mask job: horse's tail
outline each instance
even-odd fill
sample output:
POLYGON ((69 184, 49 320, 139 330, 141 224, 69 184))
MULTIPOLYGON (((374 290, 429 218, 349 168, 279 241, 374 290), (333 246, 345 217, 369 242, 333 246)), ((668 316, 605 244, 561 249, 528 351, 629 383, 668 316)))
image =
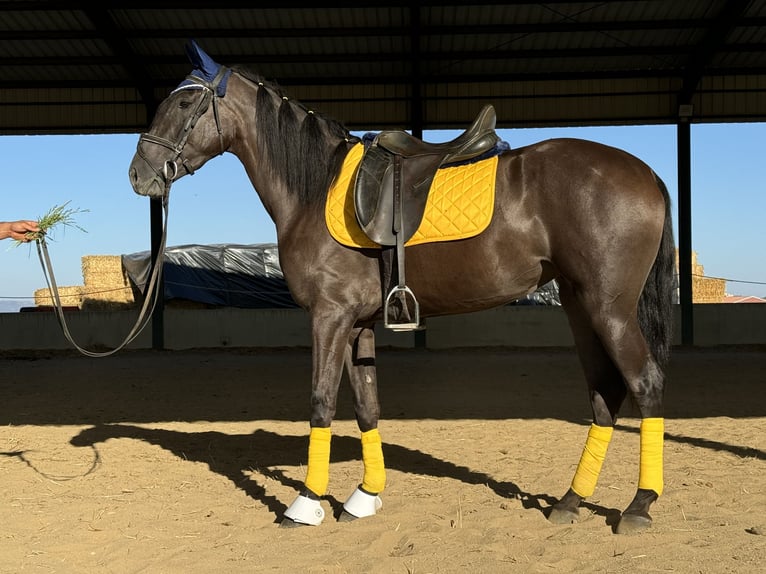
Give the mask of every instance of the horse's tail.
POLYGON ((667 362, 672 341, 673 309, 675 286, 675 247, 672 222, 670 197, 666 185, 655 172, 654 176, 665 202, 665 216, 661 240, 658 252, 649 274, 638 304, 638 319, 644 336, 656 362, 661 365, 667 362))

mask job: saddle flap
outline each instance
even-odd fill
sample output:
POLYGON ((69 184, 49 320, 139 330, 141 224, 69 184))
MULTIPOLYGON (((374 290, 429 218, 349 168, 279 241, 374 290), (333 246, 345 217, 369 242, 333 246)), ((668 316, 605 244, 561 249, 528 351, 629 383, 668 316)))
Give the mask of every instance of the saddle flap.
MULTIPOLYGON (((373 143, 365 152, 360 163, 354 185, 354 200, 357 222, 366 235, 373 241, 381 245, 388 246, 395 245, 397 236, 394 188, 395 181, 394 154, 373 143)), ((415 234, 422 220, 425 210, 430 187, 441 159, 437 154, 408 159, 401 167, 400 180, 400 198, 401 234, 405 242, 415 234)))
POLYGON ((372 240, 381 245, 391 245, 390 240, 394 237, 393 228, 393 158, 390 153, 374 145, 366 149, 359 165, 354 183, 354 203, 357 222, 366 235, 372 240))

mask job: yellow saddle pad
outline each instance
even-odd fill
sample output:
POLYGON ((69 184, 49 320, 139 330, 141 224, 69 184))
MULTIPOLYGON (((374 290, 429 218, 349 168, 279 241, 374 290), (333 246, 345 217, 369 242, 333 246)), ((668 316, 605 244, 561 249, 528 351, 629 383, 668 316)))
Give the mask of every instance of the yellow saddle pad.
MULTIPOLYGON (((408 246, 431 242, 454 240, 467 238, 477 235, 486 229, 493 216, 496 173, 498 157, 493 157, 470 164, 439 169, 431 187, 423 219, 418 229, 406 244, 408 246)), ((351 247, 380 248, 378 244, 369 239, 360 228, 356 219, 353 194, 356 170, 362 158, 364 147, 360 142, 351 149, 346 157, 340 174, 329 190, 325 211, 327 227, 333 237, 342 244, 351 247)))

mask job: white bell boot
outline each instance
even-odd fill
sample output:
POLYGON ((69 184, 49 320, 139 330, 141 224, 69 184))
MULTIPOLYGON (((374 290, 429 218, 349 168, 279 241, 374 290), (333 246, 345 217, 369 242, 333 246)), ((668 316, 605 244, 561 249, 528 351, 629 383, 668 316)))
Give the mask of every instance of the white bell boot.
POLYGON ((285 512, 284 516, 295 522, 295 523, 314 526, 321 524, 325 516, 325 512, 321 505, 319 500, 315 500, 304 495, 299 495, 293 502, 285 512))
POLYGON ((343 506, 344 511, 354 518, 361 518, 375 515, 382 506, 382 500, 378 495, 370 494, 358 487, 346 501, 343 506))

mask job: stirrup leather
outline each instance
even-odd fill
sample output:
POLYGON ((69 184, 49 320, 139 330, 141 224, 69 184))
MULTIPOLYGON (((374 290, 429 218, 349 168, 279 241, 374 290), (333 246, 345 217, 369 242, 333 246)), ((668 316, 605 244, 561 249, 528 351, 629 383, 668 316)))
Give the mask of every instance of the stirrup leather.
POLYGON ((418 330, 422 328, 420 322, 419 304, 412 290, 406 286, 405 277, 405 237, 402 227, 402 198, 399 174, 401 159, 397 156, 394 162, 394 218, 393 229, 396 242, 396 252, 398 284, 392 288, 386 297, 384 304, 384 327, 398 332, 418 330), (414 320, 397 322, 391 320, 390 309, 390 303, 398 298, 402 307, 401 316, 409 316, 408 298, 412 300, 414 309, 414 320))

